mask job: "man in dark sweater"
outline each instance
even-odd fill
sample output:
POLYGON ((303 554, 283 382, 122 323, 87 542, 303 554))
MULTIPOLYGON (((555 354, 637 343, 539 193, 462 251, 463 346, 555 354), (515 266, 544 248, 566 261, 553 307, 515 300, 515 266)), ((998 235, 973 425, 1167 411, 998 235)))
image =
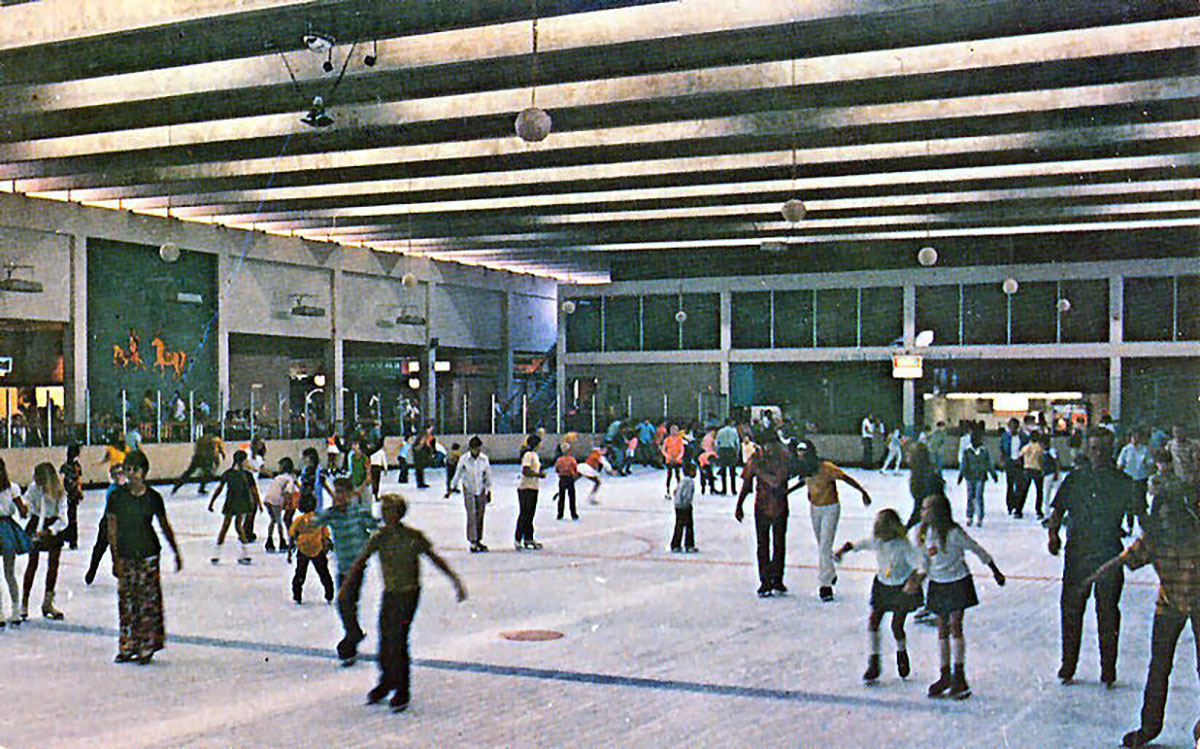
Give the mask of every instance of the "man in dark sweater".
POLYGON ((1120 624, 1119 602, 1123 586, 1123 575, 1120 569, 1094 582, 1088 578, 1108 560, 1122 552, 1121 536, 1124 514, 1133 509, 1134 489, 1132 481, 1116 467, 1113 461, 1113 434, 1100 428, 1088 436, 1087 445, 1089 465, 1068 475, 1056 494, 1048 524, 1050 554, 1057 555, 1061 546, 1059 531, 1065 520, 1068 527, 1061 599, 1062 663, 1058 675, 1065 685, 1073 680, 1080 650, 1083 616, 1087 601, 1094 591, 1101 665, 1101 682, 1110 687, 1115 683, 1120 624))

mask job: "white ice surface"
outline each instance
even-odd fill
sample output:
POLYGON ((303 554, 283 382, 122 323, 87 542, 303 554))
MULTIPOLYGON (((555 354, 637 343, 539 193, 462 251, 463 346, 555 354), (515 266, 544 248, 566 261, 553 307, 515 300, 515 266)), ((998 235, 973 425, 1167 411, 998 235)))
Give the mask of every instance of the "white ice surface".
MULTIPOLYGON (((1149 568, 1127 576, 1117 688, 1108 692, 1099 683, 1094 617, 1089 611, 1077 684, 1058 684, 1060 560, 1045 553, 1045 533, 1030 516, 1021 522, 1004 516, 1002 485, 988 485, 988 522, 971 533, 995 556, 1010 583, 999 589, 973 558, 981 604, 966 615, 967 671, 975 696, 962 702, 927 699, 924 691, 937 672, 936 630, 910 621, 907 630, 914 671, 907 683, 897 679, 889 629, 883 628, 884 675, 878 686, 864 687, 866 605, 874 556, 851 555, 841 569, 836 602, 822 605, 816 597, 815 548, 803 494, 793 495, 787 573, 791 596, 762 600, 755 597, 753 522, 734 523, 731 497, 696 496, 697 556, 671 555, 667 549, 673 510, 663 498, 662 473, 639 468, 632 477, 607 480, 597 507, 580 500, 581 521, 556 521, 550 501, 555 481, 544 481, 536 524, 544 551, 518 554, 512 550, 516 467, 496 466, 498 485, 485 528, 491 554, 467 554, 460 498, 442 499, 442 472, 432 472, 430 490, 411 490, 408 522, 426 532, 466 581, 471 598, 456 605, 448 581, 425 563, 422 598, 413 633, 413 704, 403 716, 362 702, 376 675, 372 661, 341 669, 330 652, 341 631, 334 610, 325 606, 311 572, 303 607, 291 603, 286 558, 256 550, 253 567, 236 566, 232 547, 218 568, 207 563, 220 516, 209 514, 192 484, 167 503, 186 560, 182 574, 163 556, 168 646, 150 666, 114 665, 117 596, 107 563, 93 587, 82 582, 103 492, 90 490, 81 511, 81 550, 64 553, 58 599, 65 623, 40 620, 41 571, 25 628, 0 632, 0 747, 95 746, 965 746, 992 747, 1117 746, 1123 733, 1137 726, 1157 579, 1149 568), (533 628, 562 631, 561 640, 527 644, 500 639, 501 631, 533 628)), ((1162 746, 1187 746, 1198 710, 1194 639, 1187 630, 1178 647, 1162 746)), ((892 506, 906 518, 911 505, 905 478, 853 471, 877 500, 866 510, 854 491, 843 488, 839 541, 865 536, 875 509, 892 506)), ((365 650, 374 653, 379 582, 373 570, 364 593, 365 650)), ((964 488, 951 485, 956 514, 962 520, 964 488)))

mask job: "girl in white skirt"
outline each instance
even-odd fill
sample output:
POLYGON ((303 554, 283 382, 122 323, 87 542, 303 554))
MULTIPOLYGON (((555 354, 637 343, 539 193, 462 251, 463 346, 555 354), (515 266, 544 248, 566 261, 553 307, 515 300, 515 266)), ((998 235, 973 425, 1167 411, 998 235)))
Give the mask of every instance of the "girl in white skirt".
MULTIPOLYGON (((20 625, 19 600, 20 590, 15 573, 15 560, 17 555, 28 553, 30 549, 30 541, 24 530, 13 517, 19 512, 22 519, 28 515, 28 509, 21 496, 20 487, 9 480, 4 460, 0 459, 0 556, 3 562, 3 572, 11 601, 11 625, 15 627, 20 625)), ((0 606, 0 628, 5 627, 5 620, 2 615, 2 606, 0 606)))
POLYGON ((925 556, 925 565, 929 581, 926 594, 926 608, 936 614, 939 640, 940 676, 928 689, 929 697, 939 697, 945 694, 956 699, 965 699, 971 695, 965 676, 965 641, 963 633, 964 610, 979 604, 970 570, 965 561, 965 551, 969 549, 990 568, 997 584, 1003 587, 1005 578, 987 551, 970 537, 953 519, 949 500, 943 495, 932 495, 924 499, 921 512, 922 522, 918 531, 918 539, 925 556))
POLYGON ((834 555, 838 563, 847 552, 872 550, 876 552, 878 568, 872 585, 868 623, 869 656, 867 671, 862 675, 865 682, 874 683, 881 675, 880 648, 880 626, 886 613, 892 613, 892 631, 897 645, 897 667, 899 676, 903 679, 910 674, 910 663, 907 652, 904 626, 907 615, 923 604, 920 584, 924 576, 920 569, 924 563, 922 555, 908 540, 905 527, 898 514, 893 509, 883 509, 876 515, 872 537, 853 542, 846 542, 834 555))

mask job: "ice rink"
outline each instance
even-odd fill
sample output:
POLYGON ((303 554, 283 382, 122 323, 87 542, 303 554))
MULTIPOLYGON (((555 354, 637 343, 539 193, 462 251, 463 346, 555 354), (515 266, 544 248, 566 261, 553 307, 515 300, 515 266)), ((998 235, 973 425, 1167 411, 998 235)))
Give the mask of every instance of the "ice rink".
MULTIPOLYGON (((556 481, 544 480, 536 523, 541 552, 513 552, 516 466, 495 466, 497 490, 485 524, 489 554, 468 554, 460 495, 445 500, 442 472, 432 472, 430 489, 403 488, 411 503, 407 522, 424 531, 466 581, 470 598, 456 605, 449 582, 428 564, 413 636, 413 703, 404 715, 363 703, 377 673, 370 659, 343 669, 331 652, 341 630, 311 571, 304 606, 292 604, 286 555, 265 555, 259 542, 252 567, 237 566, 232 548, 216 568, 207 561, 219 522, 191 484, 167 502, 186 565, 178 575, 163 554, 168 646, 149 666, 115 665, 117 605, 108 563, 90 588, 82 580, 104 495, 90 490, 81 511, 81 549, 64 553, 58 598, 65 622, 40 619, 41 571, 24 628, 0 632, 0 745, 7 747, 96 746, 849 746, 1117 747, 1124 732, 1137 727, 1157 578, 1149 567, 1127 576, 1117 688, 1099 685, 1095 623, 1089 610, 1077 683, 1065 687, 1058 683, 1060 559, 1046 554, 1045 533, 1036 520, 1005 517, 1002 485, 988 485, 988 522, 970 533, 992 552, 1010 582, 1001 589, 972 557, 981 604, 966 615, 967 673, 975 694, 967 701, 931 700, 924 692, 937 673, 936 629, 912 622, 907 626, 914 673, 906 682, 896 677, 893 641, 884 626, 882 680, 864 687, 867 599, 874 562, 873 554, 849 555, 841 568, 836 602, 823 605, 816 596, 815 547, 803 491, 793 494, 785 597, 757 599, 752 520, 734 522, 732 496, 696 496, 697 555, 669 554, 672 508, 663 498, 663 472, 637 468, 632 477, 606 479, 599 506, 588 504, 581 484, 579 522, 557 521, 550 500, 556 481), (560 631, 562 639, 543 642, 507 641, 500 633, 528 629, 560 631)), ((1161 746, 1188 747, 1198 704, 1194 638, 1186 630, 1179 644, 1161 746)), ((844 486, 838 543, 866 536, 875 510, 892 506, 908 517, 907 477, 851 470, 877 500, 869 510, 844 486)), ((374 653, 379 580, 373 568, 363 596, 364 650, 374 653)), ((957 520, 963 521, 965 491, 947 471, 957 520)), ((397 489, 393 470, 383 488, 397 489)))

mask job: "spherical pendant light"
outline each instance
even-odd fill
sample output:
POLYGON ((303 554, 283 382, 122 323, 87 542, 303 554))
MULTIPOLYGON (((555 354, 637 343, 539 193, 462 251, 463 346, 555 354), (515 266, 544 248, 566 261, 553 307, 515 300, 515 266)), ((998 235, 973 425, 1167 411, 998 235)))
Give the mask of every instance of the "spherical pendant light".
POLYGON ((516 134, 526 142, 539 142, 545 139, 552 130, 552 119, 546 111, 537 107, 529 107, 522 110, 516 117, 514 125, 516 134))
POLYGON ((181 254, 180 248, 174 243, 167 242, 161 245, 158 252, 161 260, 168 263, 173 263, 177 261, 181 254))
POLYGON ((1070 300, 1065 298, 1060 298, 1057 303, 1057 309, 1060 313, 1064 313, 1069 312, 1071 308, 1071 304, 1070 300))
POLYGON ((683 310, 678 310, 674 316, 677 323, 682 324, 687 320, 688 314, 683 310))
POLYGON ((917 259, 920 265, 927 267, 932 266, 938 261, 938 252, 932 247, 928 246, 920 249, 917 255, 917 259))
POLYGON ((1010 296, 1016 293, 1019 288, 1019 284, 1017 280, 1012 278, 1007 278, 1002 285, 1002 289, 1005 294, 1010 296))
POLYGON ((796 223, 801 221, 805 218, 806 212, 806 208, 803 202, 798 199, 793 198, 788 200, 782 205, 781 210, 784 219, 791 223, 796 223))
POLYGON ((562 310, 565 314, 569 315, 573 314, 576 310, 576 303, 572 300, 566 300, 562 306, 562 310))

